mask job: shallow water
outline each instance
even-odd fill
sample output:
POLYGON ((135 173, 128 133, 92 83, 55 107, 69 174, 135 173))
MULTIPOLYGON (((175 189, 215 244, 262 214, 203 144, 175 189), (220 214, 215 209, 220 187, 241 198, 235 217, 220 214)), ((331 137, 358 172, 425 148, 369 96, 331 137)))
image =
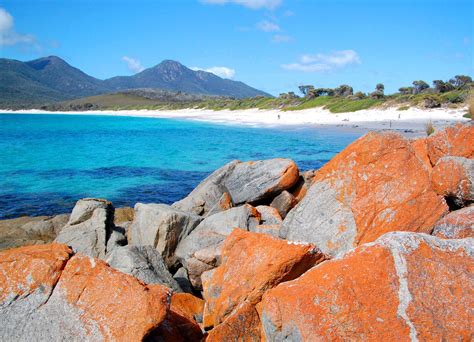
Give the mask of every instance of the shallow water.
POLYGON ((97 197, 110 199, 116 207, 128 205, 132 206, 137 202, 171 203, 183 197, 211 172, 233 159, 250 160, 279 157, 292 158, 302 170, 319 168, 361 134, 321 128, 265 129, 210 124, 193 121, 131 117, 62 115, 0 114, 0 218, 9 218, 24 215, 49 215, 70 211, 77 199, 85 197, 97 197))

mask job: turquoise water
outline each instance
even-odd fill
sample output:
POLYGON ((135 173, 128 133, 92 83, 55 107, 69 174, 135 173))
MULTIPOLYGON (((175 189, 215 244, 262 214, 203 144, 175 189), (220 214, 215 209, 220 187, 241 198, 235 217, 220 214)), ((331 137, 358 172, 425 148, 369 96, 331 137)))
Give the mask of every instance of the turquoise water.
POLYGON ((9 218, 24 215, 49 215, 70 211, 77 199, 85 197, 101 197, 113 201, 115 206, 133 205, 137 202, 148 202, 171 203, 183 197, 213 170, 234 159, 251 160, 279 157, 293 158, 302 170, 319 168, 348 144, 359 136, 355 133, 321 129, 263 129, 210 124, 193 121, 128 117, 65 115, 0 114, 0 218, 9 218))

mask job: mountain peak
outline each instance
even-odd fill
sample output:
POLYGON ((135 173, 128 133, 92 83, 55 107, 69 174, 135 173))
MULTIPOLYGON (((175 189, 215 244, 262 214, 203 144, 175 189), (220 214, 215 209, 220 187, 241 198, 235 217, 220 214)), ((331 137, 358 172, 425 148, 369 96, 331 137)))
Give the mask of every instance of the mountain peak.
POLYGON ((58 56, 46 56, 48 57, 44 57, 27 62, 25 63, 37 70, 41 70, 50 65, 54 65, 59 66, 61 65, 65 66, 69 66, 69 64, 58 56))

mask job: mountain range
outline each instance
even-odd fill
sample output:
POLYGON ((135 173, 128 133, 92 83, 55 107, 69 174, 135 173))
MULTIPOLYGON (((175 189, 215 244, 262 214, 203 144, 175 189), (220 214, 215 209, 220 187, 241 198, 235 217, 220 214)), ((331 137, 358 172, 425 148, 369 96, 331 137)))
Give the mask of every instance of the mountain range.
POLYGON ((176 61, 166 60, 155 66, 131 76, 119 76, 104 80, 97 79, 68 64, 67 62, 56 56, 50 56, 26 62, 4 58, 0 59, 0 108, 7 108, 27 107, 40 104, 50 103, 131 89, 149 88, 183 92, 189 94, 210 95, 241 98, 259 96, 272 96, 264 92, 249 86, 242 82, 221 78, 209 72, 192 70, 176 61))

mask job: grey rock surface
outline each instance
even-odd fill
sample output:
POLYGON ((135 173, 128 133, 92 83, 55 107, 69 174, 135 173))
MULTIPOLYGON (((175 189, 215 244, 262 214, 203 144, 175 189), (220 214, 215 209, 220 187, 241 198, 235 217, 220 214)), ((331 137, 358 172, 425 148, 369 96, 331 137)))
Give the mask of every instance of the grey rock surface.
POLYGON ((351 208, 339 201, 336 191, 330 184, 324 181, 320 181, 312 185, 303 199, 287 216, 283 221, 279 237, 292 241, 311 243, 315 244, 324 253, 331 256, 335 256, 352 248, 357 234, 355 221, 351 208), (345 232, 338 229, 342 226, 346 226, 345 232))
POLYGON ((299 175, 299 171, 296 165, 291 159, 275 159, 245 162, 237 164, 230 175, 224 179, 224 185, 236 205, 244 203, 253 203, 276 196, 282 191, 290 188, 298 181, 299 175))
POLYGON ((199 216, 190 212, 186 212, 164 204, 147 204, 137 203, 135 206, 135 217, 130 229, 129 239, 131 244, 141 246, 151 245, 161 254, 167 267, 172 267, 176 262, 174 255, 175 250, 179 242, 191 233, 194 229, 203 219, 199 216))
POLYGON ((223 185, 223 181, 233 170, 239 162, 235 160, 216 170, 203 181, 185 198, 173 204, 173 207, 185 211, 191 212, 200 215, 205 215, 216 205, 226 190, 223 185))
POLYGON ((258 233, 262 233, 265 234, 270 235, 276 238, 280 238, 280 234, 281 224, 261 224, 263 225, 259 225, 254 228, 250 229, 250 231, 258 233))
POLYGON ((106 262, 112 267, 124 273, 131 275, 147 284, 162 284, 172 289, 177 292, 182 292, 181 288, 177 282, 169 272, 159 252, 151 246, 123 246, 114 248, 112 252, 107 256, 106 262))
POLYGON ((212 269, 220 264, 221 250, 221 246, 226 237, 237 227, 243 229, 249 230, 257 226, 260 221, 260 215, 255 208, 249 205, 243 205, 243 206, 232 208, 220 213, 210 216, 205 219, 194 229, 192 233, 180 242, 176 250, 176 256, 187 270, 192 285, 197 289, 202 289, 202 285, 200 277, 203 272, 212 269))
POLYGON ((277 209, 269 206, 265 206, 261 205, 256 207, 257 211, 260 213, 261 217, 260 224, 265 225, 278 225, 282 223, 282 218, 277 209))
POLYGON ((68 225, 74 225, 85 221, 92 217, 94 210, 100 208, 110 210, 114 206, 108 201, 103 199, 85 198, 79 200, 74 207, 71 213, 69 220, 68 225))
POLYGON ((113 230, 114 209, 112 203, 105 200, 95 199, 83 199, 78 201, 72 213, 67 225, 62 229, 54 241, 68 245, 77 253, 81 253, 93 257, 104 259, 106 255, 106 251, 107 241, 113 230))

